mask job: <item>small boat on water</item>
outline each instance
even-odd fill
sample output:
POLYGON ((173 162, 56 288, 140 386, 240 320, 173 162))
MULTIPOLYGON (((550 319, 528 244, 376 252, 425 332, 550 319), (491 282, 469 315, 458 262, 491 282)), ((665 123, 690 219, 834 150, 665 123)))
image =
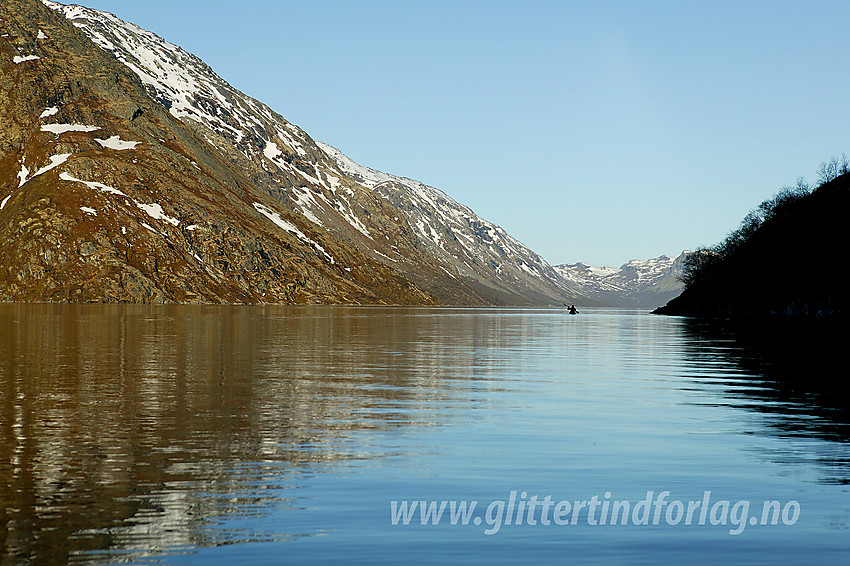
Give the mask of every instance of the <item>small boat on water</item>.
MULTIPOLYGON (((576 308, 575 305, 570 305, 568 308, 568 313, 572 315, 579 314, 579 312, 576 308)), ((564 303, 564 307, 567 307, 566 303, 564 303)))

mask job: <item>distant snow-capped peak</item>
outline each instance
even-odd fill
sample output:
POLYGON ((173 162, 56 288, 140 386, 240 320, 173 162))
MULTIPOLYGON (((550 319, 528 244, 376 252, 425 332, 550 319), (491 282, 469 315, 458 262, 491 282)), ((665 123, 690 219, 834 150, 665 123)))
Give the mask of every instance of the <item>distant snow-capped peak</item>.
POLYGON ((630 260, 618 268, 593 266, 585 263, 579 263, 556 265, 555 269, 570 288, 587 297, 600 303, 621 306, 651 307, 660 305, 681 292, 682 284, 679 278, 682 272, 684 258, 688 252, 684 252, 676 258, 666 255, 646 260, 630 260))

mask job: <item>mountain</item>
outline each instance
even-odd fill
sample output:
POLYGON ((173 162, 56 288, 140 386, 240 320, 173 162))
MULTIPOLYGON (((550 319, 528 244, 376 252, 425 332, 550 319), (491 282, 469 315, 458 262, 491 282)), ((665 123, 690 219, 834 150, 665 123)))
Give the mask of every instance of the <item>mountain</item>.
POLYGON ((845 273, 835 264, 841 253, 850 246, 850 233, 846 228, 846 219, 850 209, 850 176, 846 162, 841 169, 845 172, 827 180, 810 193, 807 186, 785 190, 749 213, 739 229, 731 233, 723 243, 707 250, 699 250, 689 259, 685 274, 686 287, 682 294, 654 312, 662 314, 745 320, 769 318, 794 319, 839 319, 847 316, 850 307, 845 273))
POLYGON ((192 302, 317 302, 434 303, 434 297, 399 274, 284 208, 238 166, 152 97, 135 72, 96 46, 61 15, 34 0, 8 0, 0 8, 0 138, 0 299, 21 301, 192 302))
POLYGON ((459 274, 464 280, 481 289, 504 296, 507 300, 519 290, 523 296, 544 302, 553 295, 553 287, 561 290, 561 298, 576 296, 569 285, 564 283, 557 271, 541 257, 505 232, 502 228, 479 217, 470 209, 455 201, 439 190, 414 180, 387 174, 358 165, 338 150, 326 144, 319 143, 320 147, 333 159, 340 171, 400 209, 410 223, 418 239, 430 255, 438 258, 452 275, 459 274))
POLYGON ((331 146, 319 143, 262 103, 236 90, 196 57, 157 36, 105 12, 48 1, 13 0, 4 7, 0 90, 15 103, 1 110, 3 175, 0 179, 4 209, 0 210, 0 264, 0 298, 16 300, 236 302, 320 302, 431 304, 558 304, 574 300, 551 265, 499 228, 431 186, 359 166, 331 146))
POLYGON ((687 251, 676 258, 664 255, 648 260, 632 260, 618 268, 606 267, 597 267, 582 263, 555 265, 554 269, 565 282, 565 286, 573 292, 586 299, 603 305, 642 308, 652 308, 663 304, 680 293, 683 287, 680 279, 687 251))

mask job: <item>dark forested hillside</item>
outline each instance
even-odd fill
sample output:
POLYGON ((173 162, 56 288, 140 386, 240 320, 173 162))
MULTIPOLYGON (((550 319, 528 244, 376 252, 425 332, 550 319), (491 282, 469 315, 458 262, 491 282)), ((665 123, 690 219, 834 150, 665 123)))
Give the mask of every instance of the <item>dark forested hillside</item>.
POLYGON ((847 283, 843 268, 850 239, 847 220, 850 209, 850 176, 845 167, 821 175, 821 186, 810 192, 803 182, 793 189, 786 189, 747 215, 740 228, 733 232, 720 244, 711 248, 698 250, 689 260, 684 276, 686 287, 682 294, 654 312, 661 314, 736 318, 771 316, 800 317, 834 317, 848 313, 847 283))

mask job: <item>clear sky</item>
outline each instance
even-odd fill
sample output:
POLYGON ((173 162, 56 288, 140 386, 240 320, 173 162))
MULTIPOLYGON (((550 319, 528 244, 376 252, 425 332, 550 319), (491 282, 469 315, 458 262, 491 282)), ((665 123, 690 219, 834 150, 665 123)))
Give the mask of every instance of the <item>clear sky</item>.
POLYGON ((814 182, 817 164, 850 149, 850 1, 615 1, 313 0, 83 0, 88 6, 113 12, 198 55, 233 86, 266 103, 316 139, 334 145, 360 164, 434 185, 509 232, 553 264, 578 262, 618 266, 631 258, 648 258, 718 242, 758 203, 801 175, 814 182))

